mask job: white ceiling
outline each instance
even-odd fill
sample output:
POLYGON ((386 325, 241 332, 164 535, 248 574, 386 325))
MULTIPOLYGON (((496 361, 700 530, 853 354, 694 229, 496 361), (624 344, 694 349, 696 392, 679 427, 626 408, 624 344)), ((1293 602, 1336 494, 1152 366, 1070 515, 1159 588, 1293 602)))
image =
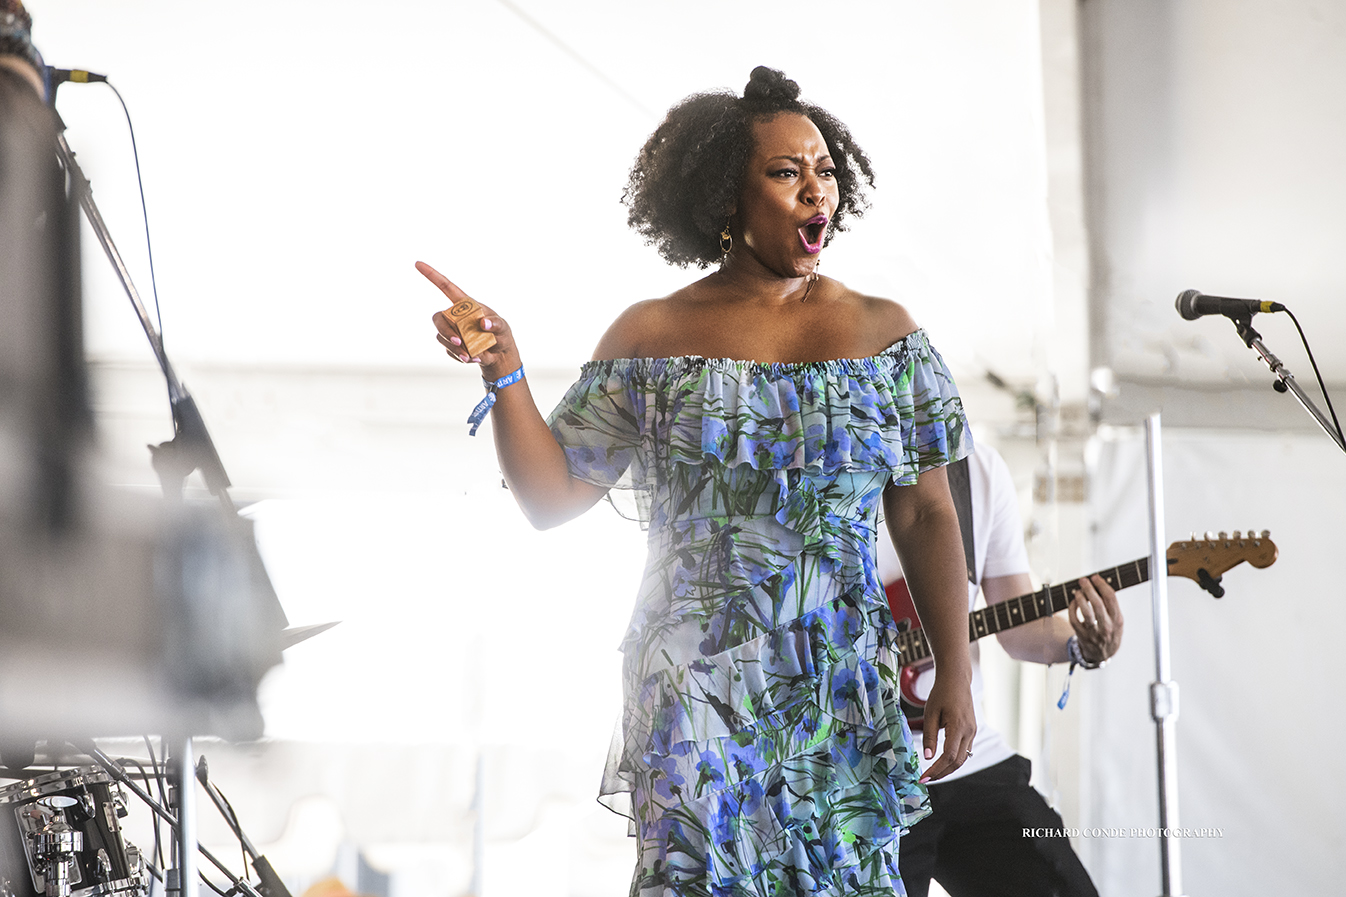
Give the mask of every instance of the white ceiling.
MULTIPOLYGON (((828 251, 823 270, 863 290, 905 302, 954 363, 1032 380, 1035 309, 1052 301, 1037 6, 1032 0, 977 0, 952 5, 880 2, 736 4, 701 0, 636 4, 606 0, 488 2, 401 0, 370 6, 285 0, 217 6, 153 0, 127 5, 88 0, 34 1, 35 36, 51 64, 106 72, 124 94, 136 121, 169 351, 180 362, 399 366, 442 363, 428 320, 442 302, 411 266, 424 258, 510 317, 534 366, 572 367, 587 357, 610 320, 631 301, 666 293, 700 274, 669 268, 627 228, 619 199, 630 162, 667 107, 691 92, 719 87, 741 90, 753 65, 770 63, 800 81, 806 95, 849 123, 880 172, 871 213, 828 251)), ((150 293, 125 123, 113 97, 104 87, 66 84, 58 100, 74 146, 142 293, 150 293)), ((91 238, 85 271, 89 347, 96 357, 145 358, 145 341, 91 238)))
MULTIPOLYGON (((1328 382, 1346 385, 1346 183, 1346 4, 1316 0, 1092 0, 1082 5, 1089 136, 1091 229, 1095 250, 1095 354, 1124 378, 1175 388, 1248 390, 1274 404, 1270 375, 1223 317, 1184 322, 1172 308, 1177 293, 1192 287, 1208 294, 1271 300, 1285 304, 1300 319, 1328 382)), ((1316 384, 1291 320, 1281 315, 1256 317, 1254 324, 1271 350, 1289 367, 1302 387, 1316 393, 1316 384)))

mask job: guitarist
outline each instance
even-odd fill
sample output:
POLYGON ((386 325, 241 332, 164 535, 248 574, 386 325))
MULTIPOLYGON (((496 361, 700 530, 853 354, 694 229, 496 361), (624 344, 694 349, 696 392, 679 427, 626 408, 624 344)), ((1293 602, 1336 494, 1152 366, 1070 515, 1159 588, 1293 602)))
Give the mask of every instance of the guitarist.
MULTIPOLYGON (((978 728, 971 755, 959 770, 928 786, 933 812, 900 839, 899 871, 910 897, 926 897, 932 877, 954 897, 1078 895, 1097 897, 1097 891, 1064 834, 1062 819, 1030 784, 1031 761, 1014 753, 999 732, 985 724, 978 645, 971 644, 972 688, 978 728), (1024 837, 1024 829, 1032 829, 1046 837, 1024 837)), ((975 454, 949 469, 950 486, 963 529, 969 571, 969 613, 980 591, 988 604, 1033 592, 1016 493, 1006 462, 991 447, 979 442, 975 454)), ((1071 662, 1094 670, 1119 650, 1124 621, 1113 589, 1097 576, 1080 580, 1068 612, 1005 630, 996 635, 1008 654, 1017 660, 1049 664, 1071 662)), ((895 552, 890 544, 880 544, 879 571, 888 588, 897 621, 910 614, 897 599, 905 590, 895 552)), ((934 673, 927 669, 912 684, 917 697, 928 691, 934 673)))

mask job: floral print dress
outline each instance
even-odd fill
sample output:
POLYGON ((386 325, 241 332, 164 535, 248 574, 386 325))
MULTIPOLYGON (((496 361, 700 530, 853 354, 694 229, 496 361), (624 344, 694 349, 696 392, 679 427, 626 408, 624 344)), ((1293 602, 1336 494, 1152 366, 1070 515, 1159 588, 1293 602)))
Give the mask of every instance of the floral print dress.
POLYGON ((898 834, 929 812, 925 789, 917 783, 918 758, 896 696, 895 628, 875 567, 876 528, 883 489, 891 482, 910 485, 924 469, 947 464, 971 451, 960 399, 944 363, 918 330, 874 357, 805 363, 767 363, 694 357, 624 359, 589 362, 548 421, 576 477, 597 485, 631 490, 648 533, 648 558, 634 612, 623 642, 625 707, 620 732, 604 778, 604 795, 626 794, 640 853, 631 891, 634 896, 903 895, 897 864, 898 834))

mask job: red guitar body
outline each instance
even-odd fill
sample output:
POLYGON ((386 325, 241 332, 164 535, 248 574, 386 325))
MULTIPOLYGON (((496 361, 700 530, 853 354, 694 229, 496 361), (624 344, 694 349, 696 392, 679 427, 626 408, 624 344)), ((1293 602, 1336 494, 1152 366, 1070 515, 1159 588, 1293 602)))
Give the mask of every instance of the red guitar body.
MULTIPOLYGON (((916 694, 916 682, 919 676, 931 667, 931 662, 901 667, 898 680, 900 705, 912 730, 922 731, 925 701, 916 694)), ((919 628, 921 625, 904 577, 885 585, 885 591, 891 612, 898 629, 903 632, 919 628)))

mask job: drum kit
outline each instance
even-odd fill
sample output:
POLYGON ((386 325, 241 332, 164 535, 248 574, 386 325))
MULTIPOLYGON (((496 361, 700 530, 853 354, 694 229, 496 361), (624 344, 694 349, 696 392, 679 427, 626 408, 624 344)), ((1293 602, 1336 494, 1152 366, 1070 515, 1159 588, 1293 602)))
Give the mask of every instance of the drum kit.
POLYGON ((0 897, 102 897, 109 894, 142 897, 148 893, 148 873, 142 852, 123 838, 119 820, 128 815, 125 793, 105 770, 90 766, 49 772, 0 789, 0 897))
POLYGON ((199 880, 215 893, 248 897, 290 897, 290 893, 268 861, 249 840, 228 801, 210 778, 204 756, 183 775, 185 741, 173 754, 157 758, 148 737, 149 760, 113 758, 90 740, 71 745, 76 753, 61 753, 60 745, 49 744, 43 768, 10 769, 0 764, 0 793, 0 897, 154 897, 161 894, 185 897, 198 893, 197 854, 214 866, 214 876, 200 875, 199 880), (254 870, 259 883, 253 884, 231 871, 213 852, 197 842, 194 807, 198 784, 215 804, 254 870), (147 855, 125 837, 121 821, 129 815, 128 791, 154 814, 154 847, 147 855), (159 822, 166 822, 173 836, 161 839, 159 822), (151 792, 156 788, 163 801, 156 801, 151 792))

